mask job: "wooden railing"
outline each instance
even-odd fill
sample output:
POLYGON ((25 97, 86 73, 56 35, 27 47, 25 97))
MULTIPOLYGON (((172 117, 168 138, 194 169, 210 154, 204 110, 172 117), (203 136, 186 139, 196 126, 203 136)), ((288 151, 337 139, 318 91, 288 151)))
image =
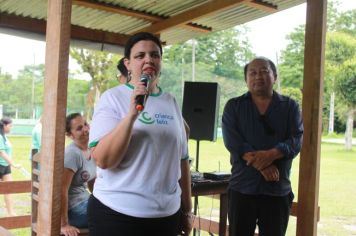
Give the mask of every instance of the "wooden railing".
MULTIPOLYGON (((31 223, 32 231, 32 236, 37 236, 37 211, 38 205, 40 201, 40 196, 39 194, 40 190, 40 186, 39 182, 40 178, 40 156, 41 155, 37 154, 33 156, 32 161, 32 219, 31 223)), ((80 231, 79 236, 87 236, 90 234, 89 233, 88 229, 79 229, 80 231)))
MULTIPOLYGON (((0 225, 6 229, 12 229, 32 227, 32 235, 36 235, 36 226, 37 206, 39 199, 38 193, 39 189, 39 176, 40 172, 38 166, 38 162, 37 158, 34 158, 33 163, 32 180, 18 181, 6 181, 8 182, 0 181, 0 195, 7 194, 32 193, 32 215, 25 215, 10 217, 4 217, 0 218, 0 225)), ((226 224, 227 198, 224 194, 226 190, 225 185, 223 189, 219 188, 211 190, 213 189, 209 185, 207 189, 201 188, 193 187, 193 195, 198 196, 214 194, 218 194, 218 196, 225 196, 223 200, 220 203, 220 207, 222 207, 223 213, 220 213, 220 218, 222 218, 225 223, 225 226, 221 228, 221 224, 205 219, 197 219, 194 223, 194 227, 202 229, 215 233, 219 233, 219 235, 229 235, 226 228, 226 224)), ((298 206, 296 202, 293 202, 291 210, 291 216, 298 216, 298 206)), ((82 229, 80 235, 83 236, 88 235, 88 229, 82 229)), ((318 222, 320 216, 318 213, 318 222)))
MULTIPOLYGON (((37 208, 39 200, 39 180, 40 170, 39 165, 40 161, 40 157, 38 154, 33 156, 32 161, 32 180, 16 181, 0 181, 0 195, 8 194, 31 193, 31 215, 24 215, 9 217, 4 217, 0 218, 0 226, 6 229, 31 228, 32 236, 36 235, 37 212, 37 208)), ((85 236, 89 235, 88 229, 80 229, 80 236, 85 236)))
MULTIPOLYGON (((31 180, 27 180, 23 181, 1 181, 0 184, 0 195, 7 194, 32 193, 31 192, 31 180)), ((0 218, 0 225, 5 228, 8 229, 13 229, 30 227, 31 225, 31 215, 19 215, 21 216, 4 217, 0 218)))

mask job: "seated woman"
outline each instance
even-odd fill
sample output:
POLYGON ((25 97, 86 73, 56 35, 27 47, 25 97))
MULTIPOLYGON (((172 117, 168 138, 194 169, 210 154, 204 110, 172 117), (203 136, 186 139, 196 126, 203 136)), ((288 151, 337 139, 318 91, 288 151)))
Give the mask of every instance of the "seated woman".
POLYGON ((92 191, 96 173, 96 168, 95 161, 90 157, 88 148, 89 126, 80 113, 72 113, 66 117, 66 135, 74 141, 71 144, 67 146, 65 150, 64 165, 62 189, 61 228, 61 234, 67 236, 76 236, 79 232, 79 228, 87 228, 87 205, 90 194, 87 190, 87 186, 91 192, 92 191))

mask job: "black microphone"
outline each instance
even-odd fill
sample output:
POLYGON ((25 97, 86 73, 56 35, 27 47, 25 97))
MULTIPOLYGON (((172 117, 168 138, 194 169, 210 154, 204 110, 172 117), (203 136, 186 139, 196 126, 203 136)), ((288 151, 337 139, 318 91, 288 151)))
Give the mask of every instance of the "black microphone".
MULTIPOLYGON (((148 95, 149 94, 144 94, 146 95, 140 95, 136 96, 136 100, 135 98, 136 104, 136 110, 141 111, 144 109, 145 105, 148 95)), ((142 74, 140 78, 140 82, 144 82, 144 85, 146 88, 149 87, 149 83, 151 78, 150 75, 146 74, 142 74)))

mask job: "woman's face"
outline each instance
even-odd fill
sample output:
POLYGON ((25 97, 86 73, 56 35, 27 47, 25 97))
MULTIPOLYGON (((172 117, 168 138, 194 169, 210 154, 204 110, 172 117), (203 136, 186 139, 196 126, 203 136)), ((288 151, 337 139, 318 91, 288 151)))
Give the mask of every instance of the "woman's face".
POLYGON ((78 116, 73 119, 72 119, 70 124, 71 126, 69 137, 73 139, 73 141, 84 143, 88 143, 89 137, 89 125, 82 116, 78 116))
POLYGON ((4 125, 4 133, 6 134, 10 133, 11 130, 13 125, 14 124, 10 123, 6 125, 4 125))
POLYGON ((125 64, 131 74, 133 80, 137 82, 142 74, 149 74, 153 80, 151 82, 156 84, 160 73, 161 67, 161 59, 162 59, 159 46, 152 41, 146 40, 141 40, 135 44, 131 49, 130 60, 125 60, 125 64))

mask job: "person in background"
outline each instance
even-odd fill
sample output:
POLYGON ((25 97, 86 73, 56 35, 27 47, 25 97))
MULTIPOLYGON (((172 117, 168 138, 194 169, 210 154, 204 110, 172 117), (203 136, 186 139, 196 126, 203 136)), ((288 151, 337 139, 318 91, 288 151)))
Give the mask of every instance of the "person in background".
MULTIPOLYGON (((12 128, 12 120, 9 118, 4 117, 0 121, 0 177, 1 181, 12 181, 11 167, 17 168, 17 169, 21 168, 21 166, 15 163, 12 159, 12 146, 9 140, 5 134, 9 134, 12 128)), ((14 216, 16 215, 14 210, 13 205, 12 199, 10 194, 4 194, 4 198, 8 216, 14 216)))
POLYGON ((93 194, 90 199, 88 209, 90 236, 110 236, 114 231, 117 236, 153 235, 160 236, 176 236, 180 234, 189 235, 192 227, 191 198, 191 190, 187 139, 182 115, 180 109, 173 96, 162 91, 158 84, 162 59, 162 48, 161 43, 157 37, 149 33, 143 32, 131 36, 125 47, 125 65, 128 71, 128 82, 108 90, 102 95, 94 111, 89 141, 92 157, 96 160, 98 172, 93 194), (148 95, 147 101, 142 112, 136 109, 137 96, 148 95), (147 87, 140 80, 142 73, 151 78, 147 87))
POLYGON ((10 232, 1 226, 0 227, 0 235, 3 236, 13 236, 10 232))
POLYGON ((230 99, 225 106, 222 119, 222 127, 224 143, 231 155, 232 173, 228 189, 229 213, 228 211, 230 236, 254 236, 256 225, 258 225, 259 235, 266 236, 284 236, 287 229, 291 205, 294 197, 291 186, 290 173, 293 159, 300 153, 303 133, 302 118, 297 103, 290 98, 279 94, 272 89, 277 77, 276 67, 272 61, 263 57, 257 57, 247 64, 244 69, 245 80, 248 88, 248 92, 238 97, 230 99))
POLYGON ((88 189, 92 192, 96 174, 96 167, 94 159, 91 158, 89 154, 88 144, 89 134, 89 126, 80 113, 72 113, 66 117, 66 134, 73 142, 65 148, 64 166, 62 187, 61 226, 61 234, 68 236, 76 236, 79 232, 79 228, 88 228, 87 211, 88 200, 90 195, 88 189))
POLYGON ((31 158, 37 153, 40 151, 41 147, 41 143, 42 127, 42 121, 41 123, 42 118, 40 116, 40 118, 36 124, 32 131, 32 145, 31 154, 31 158))
POLYGON ((128 72, 126 67, 124 63, 124 59, 125 59, 124 57, 120 59, 117 65, 117 68, 120 73, 117 77, 118 80, 120 84, 124 84, 128 82, 129 82, 128 79, 128 72))

